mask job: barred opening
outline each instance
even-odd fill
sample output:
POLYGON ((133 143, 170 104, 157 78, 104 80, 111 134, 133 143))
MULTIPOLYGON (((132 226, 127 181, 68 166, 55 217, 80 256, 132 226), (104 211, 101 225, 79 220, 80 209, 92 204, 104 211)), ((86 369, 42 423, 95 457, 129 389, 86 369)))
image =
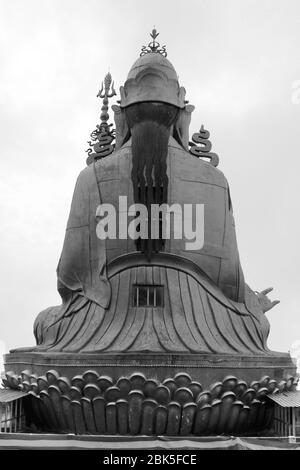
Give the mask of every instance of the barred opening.
POLYGON ((163 286, 153 285, 133 285, 133 307, 163 307, 163 286))

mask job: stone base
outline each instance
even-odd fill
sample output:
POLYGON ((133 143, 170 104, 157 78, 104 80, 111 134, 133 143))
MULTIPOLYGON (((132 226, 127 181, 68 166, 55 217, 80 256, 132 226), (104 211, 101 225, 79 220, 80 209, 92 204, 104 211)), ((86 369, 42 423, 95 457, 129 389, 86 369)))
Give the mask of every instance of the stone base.
POLYGON ((258 379, 266 375, 277 381, 296 375, 296 367, 287 353, 273 353, 269 355, 257 356, 248 356, 205 354, 159 354, 147 353, 131 354, 127 353, 117 354, 103 354, 45 353, 15 351, 4 356, 5 362, 5 371, 12 371, 18 375, 25 369, 29 369, 33 374, 44 375, 49 369, 55 369, 60 375, 70 379, 77 374, 82 374, 87 370, 92 369, 100 375, 108 375, 115 381, 122 376, 127 376, 135 372, 143 373, 148 378, 152 378, 161 382, 167 378, 181 372, 186 372, 196 381, 200 382, 203 387, 207 387, 217 381, 223 380, 225 376, 232 374, 248 382, 258 379))
POLYGON ((17 351, 5 356, 6 379, 4 383, 6 387, 21 389, 28 392, 25 411, 28 425, 39 431, 81 434, 137 435, 196 436, 220 434, 238 435, 250 432, 259 432, 272 427, 274 406, 272 401, 266 398, 268 394, 295 389, 297 383, 293 376, 297 372, 289 356, 282 354, 260 357, 247 357, 207 355, 178 355, 144 354, 100 355, 53 353, 52 354, 17 351))

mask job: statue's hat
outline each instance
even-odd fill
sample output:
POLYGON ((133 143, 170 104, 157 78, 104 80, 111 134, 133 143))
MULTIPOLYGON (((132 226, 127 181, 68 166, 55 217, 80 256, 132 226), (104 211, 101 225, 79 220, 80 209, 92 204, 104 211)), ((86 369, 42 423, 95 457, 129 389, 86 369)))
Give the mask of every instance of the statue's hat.
POLYGON ((165 46, 161 47, 155 40, 158 34, 154 28, 151 35, 154 40, 149 43, 148 47, 144 46, 140 57, 133 65, 130 70, 124 86, 120 88, 121 99, 119 107, 124 108, 135 103, 144 102, 162 102, 174 105, 179 108, 185 108, 185 89, 179 86, 178 77, 176 72, 172 64, 166 57, 166 53, 165 46))

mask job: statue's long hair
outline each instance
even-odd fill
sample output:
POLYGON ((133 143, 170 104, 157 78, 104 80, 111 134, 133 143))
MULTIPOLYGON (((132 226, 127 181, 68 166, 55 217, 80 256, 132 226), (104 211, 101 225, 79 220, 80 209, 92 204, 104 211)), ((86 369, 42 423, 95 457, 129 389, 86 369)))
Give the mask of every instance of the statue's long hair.
MULTIPOLYGON (((132 171, 131 176, 133 185, 134 197, 135 203, 142 203, 147 207, 149 215, 153 203, 158 204, 167 203, 167 197, 168 188, 167 165, 168 143, 172 126, 176 121, 178 115, 179 109, 172 105, 164 103, 154 102, 142 102, 130 106, 125 109, 126 116, 132 139, 132 171)), ((141 251, 147 251, 150 256, 152 251, 157 251, 162 247, 154 239, 152 243, 143 243, 148 241, 139 240, 138 247, 141 251)), ((150 228, 150 216, 149 218, 149 230, 150 228)))

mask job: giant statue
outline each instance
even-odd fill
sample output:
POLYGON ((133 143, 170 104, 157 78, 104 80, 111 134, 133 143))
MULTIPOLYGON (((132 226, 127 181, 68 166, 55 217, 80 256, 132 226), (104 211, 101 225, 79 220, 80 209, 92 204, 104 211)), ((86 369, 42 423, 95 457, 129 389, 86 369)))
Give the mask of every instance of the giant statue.
POLYGON ((203 126, 190 138, 189 128, 194 107, 186 101, 186 90, 179 85, 177 73, 167 58, 166 49, 157 42, 158 33, 154 29, 151 34, 152 40, 129 71, 117 104, 113 105, 115 130, 108 123, 108 99, 116 94, 109 73, 98 95, 103 99, 101 121, 91 136, 86 168, 79 174, 75 187, 63 246, 57 269, 58 290, 62 300, 61 305, 48 308, 37 316, 34 326, 36 347, 15 349, 6 356, 6 386, 26 390, 30 396, 28 418, 40 429, 49 431, 102 434, 194 435, 253 432, 272 426, 272 407, 266 398, 268 394, 295 388, 295 368, 288 353, 269 351, 267 344, 270 325, 264 313, 278 303, 267 298, 271 288, 258 293, 246 284, 239 258, 231 198, 227 180, 218 167, 220 157, 211 151, 210 133, 203 126), (202 207, 202 219, 195 221, 203 243, 193 244, 180 225, 182 209, 194 206, 202 207), (114 207, 113 236, 109 236, 108 218, 104 237, 104 212, 98 208, 114 207), (134 238, 125 227, 129 207, 137 207, 134 238), (171 209, 167 212, 151 213, 152 206, 171 209), (141 219, 141 206, 148 210, 146 220, 141 219), (152 237, 153 222, 157 222, 156 236, 152 237), (169 233, 165 230, 168 215, 169 233))

